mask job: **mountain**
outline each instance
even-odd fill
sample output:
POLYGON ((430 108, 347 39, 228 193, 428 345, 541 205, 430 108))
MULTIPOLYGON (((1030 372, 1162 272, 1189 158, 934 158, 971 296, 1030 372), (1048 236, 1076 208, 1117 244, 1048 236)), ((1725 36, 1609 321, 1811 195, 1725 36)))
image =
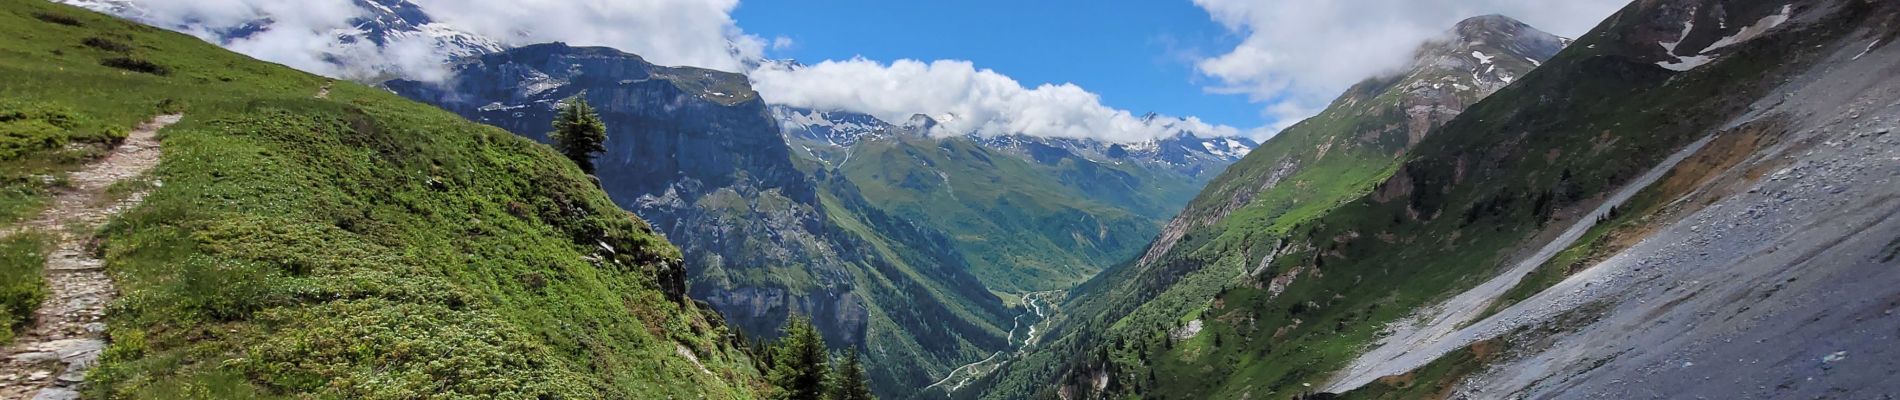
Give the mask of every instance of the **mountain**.
MULTIPOLYGON (((420 72, 413 69, 425 69, 453 58, 478 55, 501 50, 505 47, 494 39, 468 32, 434 20, 420 7, 405 0, 352 0, 358 15, 345 22, 346 27, 323 32, 332 39, 322 45, 322 61, 343 72, 344 78, 374 80, 391 75, 420 72), (428 52, 428 60, 407 60, 416 47, 428 52)), ((280 27, 268 14, 249 20, 227 23, 196 20, 174 20, 177 16, 154 13, 146 2, 131 0, 52 0, 56 2, 72 5, 169 29, 192 33, 212 42, 227 46, 253 39, 273 29, 297 29, 297 27, 280 27)))
MULTIPOLYGON (((620 209, 573 164, 544 145, 366 85, 338 81, 241 56, 194 37, 40 0, 0 0, 0 120, 8 153, 0 158, 6 271, 31 271, 31 279, 7 279, 7 306, 14 306, 13 288, 45 280, 77 284, 49 286, 44 307, 21 322, 44 325, 28 335, 75 336, 80 344, 53 353, 5 344, 2 398, 27 398, 44 385, 79 387, 87 398, 759 398, 767 385, 752 355, 718 314, 686 298, 680 252, 640 219, 620 209), (16 232, 32 214, 60 215, 94 207, 51 203, 72 193, 95 193, 115 215, 96 230, 16 232), (154 162, 148 176, 129 169, 68 176, 81 165, 121 165, 123 156, 154 162), (68 184, 99 179, 102 174, 126 179, 105 188, 68 184), (136 126, 153 129, 175 119, 152 138, 127 138, 136 126), (57 237, 74 249, 42 253, 57 237), (68 306, 90 308, 99 314, 67 314, 68 306), (75 282, 66 277, 89 273, 100 278, 75 282)), ((39 398, 75 398, 71 390, 46 390, 39 398)))
MULTIPOLYGON (((1166 138, 1130 143, 1117 143, 1085 138, 1053 138, 1024 135, 985 135, 971 133, 960 136, 986 147, 1040 160, 1077 156, 1092 162, 1110 164, 1133 163, 1145 168, 1167 170, 1173 173, 1204 181, 1243 157, 1259 144, 1249 139, 1237 137, 1203 138, 1188 130, 1175 130, 1175 135, 1166 138)), ((939 123, 935 117, 917 114, 900 124, 894 124, 866 114, 840 110, 824 111, 776 105, 772 110, 789 139, 811 142, 807 152, 829 163, 839 163, 842 152, 832 151, 849 148, 859 142, 880 139, 895 135, 928 136, 939 123)), ((1145 119, 1151 121, 1159 117, 1150 113, 1145 119)))
POLYGON ((940 377, 957 366, 1008 346, 1009 322, 1016 315, 967 271, 969 263, 953 250, 944 234, 869 205, 851 181, 818 169, 794 156, 769 108, 741 75, 695 68, 655 66, 634 55, 604 48, 573 47, 557 43, 532 45, 460 60, 445 83, 393 80, 385 85, 398 93, 537 140, 545 140, 558 101, 581 95, 597 108, 609 129, 606 153, 597 161, 599 182, 620 205, 647 220, 684 250, 692 297, 709 303, 750 336, 771 337, 791 314, 810 315, 833 346, 862 348, 877 392, 897 398, 940 377))
POLYGON ((1041 138, 1021 135, 989 137, 974 135, 930 137, 935 118, 919 115, 899 126, 862 113, 801 109, 777 105, 772 111, 795 154, 821 163, 825 170, 851 180, 871 205, 945 233, 971 265, 972 273, 993 291, 1016 294, 1069 288, 1109 265, 1132 256, 1144 244, 1135 239, 1153 237, 1167 217, 1172 216, 1211 175, 1200 173, 1208 169, 1221 169, 1251 149, 1249 140, 1228 138, 1198 138, 1189 134, 1140 144, 1114 144, 1088 139, 1041 138), (1146 151, 1114 151, 1140 145, 1146 151))
POLYGON ((1089 139, 1063 138, 1048 138, 1019 135, 994 136, 977 138, 984 146, 1013 152, 1034 158, 1043 159, 1066 152, 1094 162, 1112 164, 1131 163, 1144 168, 1171 173, 1198 182, 1209 180, 1234 162, 1238 161, 1258 145, 1249 139, 1234 137, 1201 138, 1188 131, 1178 131, 1174 136, 1132 143, 1111 143, 1089 139))
MULTIPOLYGON (((1139 364, 1123 357, 1137 357, 1127 346, 1181 335, 1184 323, 1205 324, 1192 316, 1205 312, 1209 301, 1238 282, 1291 281, 1274 277, 1268 264, 1292 245, 1281 238, 1309 231, 1302 224, 1370 191, 1389 175, 1429 134, 1471 105, 1528 73, 1563 48, 1565 40, 1499 15, 1461 21, 1443 38, 1420 46, 1409 71, 1366 80, 1352 87, 1319 115, 1294 125, 1252 151, 1213 180, 1186 208, 1169 222, 1141 255, 1101 273, 1071 292, 1044 345, 1036 353, 1002 368, 971 394, 994 398, 1018 398, 1054 390, 1043 382, 1098 382, 1096 391, 1150 393, 1171 389, 1190 396, 1213 389, 1203 379, 1183 380, 1176 386, 1156 386, 1140 375, 1144 388, 1101 383, 1128 379, 1105 376, 1139 364)), ((1062 385, 1065 392, 1088 392, 1089 385, 1062 385)), ((1229 363, 1218 368, 1246 367, 1229 363)))
MULTIPOLYGON (((1878 398, 1900 390, 1889 378, 1895 371, 1889 333, 1900 327, 1891 312, 1897 292, 1892 271, 1900 245, 1892 170, 1900 159, 1900 145, 1890 134, 1900 117, 1900 86, 1887 77, 1900 66, 1900 54, 1887 44, 1900 35, 1900 5, 1871 1, 1676 1, 1634 2, 1561 57, 1624 67, 1628 95, 1595 97, 1616 101, 1556 108, 1498 109, 1482 120, 1616 127, 1609 139, 1630 142, 1661 141, 1653 152, 1597 152, 1644 158, 1615 191, 1597 191, 1607 200, 1584 204, 1574 219, 1558 219, 1545 233, 1563 230, 1554 239, 1524 238, 1529 247, 1467 288, 1454 287, 1428 309, 1456 310, 1398 328, 1332 376, 1323 389, 1357 397, 1402 396, 1420 390, 1382 377, 1393 376, 1439 386, 1446 394, 1554 398, 1657 396, 1679 398, 1878 398)), ((1600 128, 1555 132, 1568 153, 1603 143, 1600 128)), ((1575 89, 1565 80, 1525 88, 1514 101, 1575 89)), ((1551 72, 1568 79, 1599 71, 1576 67, 1551 72)), ((1447 159, 1415 166, 1419 170, 1445 168, 1447 159)), ((1503 132, 1473 127, 1471 134, 1496 135, 1503 132)), ((1560 169, 1543 168, 1543 175, 1566 176, 1560 169)))
POLYGON ((1893 392, 1890 335, 1900 322, 1883 314, 1894 307, 1894 238, 1900 236, 1892 173, 1900 149, 1890 135, 1900 94, 1889 77, 1900 59, 1887 43, 1900 35, 1900 8, 1889 1, 1636 1, 1549 59, 1513 51, 1553 48, 1558 41, 1494 16, 1460 23, 1459 40, 1428 45, 1420 60, 1461 60, 1452 68, 1363 82, 1318 116, 1269 141, 1210 185, 1141 258, 1109 270, 1071 293, 1046 343, 958 395, 1014 399, 1034 394, 1072 398, 1723 398, 1874 397, 1893 392), (1469 88, 1491 77, 1497 90, 1453 114, 1372 101, 1429 87, 1441 72, 1469 88), (1418 130, 1391 130, 1366 115, 1425 116, 1418 130), (1321 169, 1334 158, 1360 158, 1368 169, 1321 169), (1537 68, 1527 72, 1506 63, 1520 58, 1537 68))

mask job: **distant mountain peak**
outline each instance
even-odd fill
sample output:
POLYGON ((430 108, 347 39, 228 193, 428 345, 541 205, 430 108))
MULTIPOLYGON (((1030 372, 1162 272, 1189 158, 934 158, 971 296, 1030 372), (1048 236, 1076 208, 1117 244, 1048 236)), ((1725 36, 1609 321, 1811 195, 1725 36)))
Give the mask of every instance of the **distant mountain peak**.
POLYGON ((1539 30, 1521 21, 1502 15, 1494 14, 1470 18, 1456 24, 1452 32, 1459 37, 1466 47, 1478 47, 1488 45, 1508 52, 1516 56, 1540 59, 1548 59, 1567 45, 1567 39, 1539 30))
MULTIPOLYGON (((985 147, 1011 153, 1046 155, 1056 152, 1099 163, 1136 163, 1148 167, 1171 170, 1188 176, 1198 176, 1217 172, 1251 152, 1259 144, 1249 139, 1234 137, 1202 138, 1193 131, 1171 127, 1171 136, 1130 143, 1120 143, 1088 138, 1064 138, 1042 137, 1019 134, 1005 135, 983 135, 972 133, 950 136, 966 138, 985 147)), ((786 137, 803 146, 847 149, 860 143, 879 140, 894 135, 927 136, 945 120, 955 115, 914 114, 902 124, 892 124, 867 114, 841 110, 824 111, 779 105, 772 107, 772 113, 786 137)), ((843 161, 829 159, 820 152, 813 152, 815 156, 826 161, 843 161)), ((1043 159, 1057 159, 1062 157, 1043 157, 1043 159)))

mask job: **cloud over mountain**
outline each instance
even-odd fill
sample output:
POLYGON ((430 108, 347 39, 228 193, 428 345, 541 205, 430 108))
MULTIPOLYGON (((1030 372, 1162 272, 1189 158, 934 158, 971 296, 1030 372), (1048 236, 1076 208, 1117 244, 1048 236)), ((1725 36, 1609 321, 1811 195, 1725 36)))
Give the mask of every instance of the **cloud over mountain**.
POLYGON ((732 72, 743 72, 748 60, 762 59, 764 50, 775 43, 789 44, 789 40, 769 40, 744 33, 730 14, 739 4, 739 0, 411 0, 425 8, 437 18, 452 25, 515 45, 559 41, 578 46, 605 46, 640 55, 651 62, 663 65, 686 65, 732 72))
POLYGON ((1198 60, 1195 69, 1219 83, 1207 88, 1210 92, 1245 95, 1266 105, 1263 113, 1275 121, 1273 131, 1313 114, 1344 89, 1360 80, 1407 66, 1414 47, 1445 32, 1446 28, 1465 18, 1486 14, 1504 14, 1558 35, 1579 36, 1629 1, 1625 0, 1346 0, 1324 1, 1282 0, 1193 0, 1216 21, 1244 38, 1240 44, 1223 54, 1198 60))
POLYGON ((808 66, 768 64, 750 72, 756 89, 770 102, 806 108, 848 110, 870 114, 889 121, 904 121, 914 114, 928 114, 937 120, 940 129, 948 134, 977 133, 987 135, 1023 134, 1048 137, 1091 138, 1115 142, 1132 142, 1174 136, 1184 131, 1203 137, 1239 135, 1235 128, 1204 123, 1197 118, 1143 117, 1102 104, 1099 96, 1073 84, 1045 84, 1030 88, 1009 77, 990 69, 978 69, 971 61, 953 60, 922 61, 900 60, 887 64, 859 58, 842 61, 826 61, 808 66))

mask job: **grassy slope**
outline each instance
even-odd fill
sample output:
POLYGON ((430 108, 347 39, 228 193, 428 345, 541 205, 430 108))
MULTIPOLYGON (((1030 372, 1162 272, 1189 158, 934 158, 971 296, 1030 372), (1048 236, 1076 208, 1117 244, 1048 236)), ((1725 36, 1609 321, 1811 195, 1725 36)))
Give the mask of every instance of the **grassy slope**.
MULTIPOLYGON (((109 112, 81 113, 60 104, 27 101, 5 92, 0 92, 0 230, 7 229, 43 211, 54 189, 64 184, 64 175, 86 161, 102 155, 113 144, 122 139, 138 117, 109 112)), ((45 298, 47 289, 41 275, 46 239, 43 232, 21 232, 0 241, 0 343, 10 341, 17 332, 30 324, 33 312, 45 298)), ((77 24, 76 19, 53 13, 26 13, 15 17, 19 26, 77 24)), ((96 50, 101 47, 112 48, 117 42, 97 40, 81 44, 79 51, 96 50)))
POLYGON ((1108 265, 1131 257, 1185 198, 1190 183, 1167 179, 1137 168, 1117 168, 1069 158, 1052 165, 1035 163, 1020 157, 991 151, 964 138, 939 139, 899 136, 858 144, 842 170, 870 202, 890 212, 920 222, 949 235, 972 266, 972 272, 993 290, 1014 293, 1072 287, 1108 265))
POLYGON ((111 309, 111 346, 94 376, 91 395, 116 398, 279 397, 307 393, 346 398, 483 397, 639 398, 680 397, 748 398, 761 385, 748 357, 729 343, 716 315, 662 293, 678 266, 678 252, 612 203, 569 164, 546 147, 371 88, 339 82, 328 100, 311 98, 324 79, 227 52, 192 38, 36 0, 4 0, 0 33, 0 99, 68 108, 104 125, 124 129, 155 114, 161 101, 187 112, 186 120, 162 132, 165 152, 156 175, 165 185, 103 232, 107 262, 123 296, 111 309), (101 58, 133 57, 168 68, 163 76, 102 67, 101 58), (82 46, 88 36, 127 44, 124 54, 82 46), (58 25, 34 18, 39 12, 67 16, 81 26, 58 25), (675 354, 676 344, 694 350, 707 372, 675 354))

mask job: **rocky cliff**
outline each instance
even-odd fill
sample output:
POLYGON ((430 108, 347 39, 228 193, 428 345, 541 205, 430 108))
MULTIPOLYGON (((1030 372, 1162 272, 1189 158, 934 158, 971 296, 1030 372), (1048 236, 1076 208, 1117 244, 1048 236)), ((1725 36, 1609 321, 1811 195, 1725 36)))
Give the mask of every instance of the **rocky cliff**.
POLYGON ((797 165, 771 111, 740 75, 702 69, 655 66, 636 56, 609 49, 574 47, 556 43, 529 46, 462 60, 445 84, 393 80, 385 85, 401 94, 543 142, 557 103, 579 95, 594 105, 609 128, 608 150, 598 161, 600 183, 619 204, 648 220, 685 253, 692 297, 706 301, 750 335, 770 338, 789 315, 810 315, 831 344, 865 349, 879 392, 899 395, 990 349, 1002 348, 1007 332, 996 325, 1014 315, 967 272, 967 263, 940 243, 943 235, 868 207, 849 184, 822 173, 807 173, 797 165))

